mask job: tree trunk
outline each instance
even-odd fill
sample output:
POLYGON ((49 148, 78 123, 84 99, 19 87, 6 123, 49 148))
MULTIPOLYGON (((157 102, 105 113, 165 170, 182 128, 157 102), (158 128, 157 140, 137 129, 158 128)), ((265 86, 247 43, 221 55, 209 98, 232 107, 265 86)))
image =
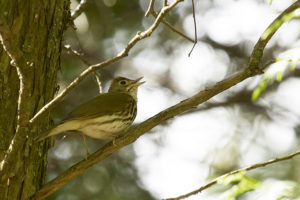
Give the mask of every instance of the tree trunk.
MULTIPOLYGON (((33 199, 36 191, 40 188, 44 181, 46 173, 47 161, 48 142, 34 143, 33 138, 46 129, 49 125, 50 120, 49 113, 45 114, 34 124, 29 124, 29 119, 46 103, 54 96, 56 90, 57 80, 57 72, 60 66, 60 57, 63 33, 70 21, 69 0, 41 0, 37 1, 23 0, 0 0, 0 17, 1 21, 5 21, 9 27, 9 31, 5 33, 5 37, 12 38, 12 49, 5 49, 0 44, 0 163, 0 200, 29 199, 33 199), (22 58, 18 59, 15 65, 11 63, 9 53, 14 54, 15 49, 22 53, 22 58), (22 74, 23 82, 21 100, 19 99, 20 93, 20 74, 22 74), (18 106, 22 101, 22 113, 19 113, 20 110, 18 106)), ((4 36, 2 32, 2 41, 4 36)), ((0 29, 2 25, 0 22, 0 29)))

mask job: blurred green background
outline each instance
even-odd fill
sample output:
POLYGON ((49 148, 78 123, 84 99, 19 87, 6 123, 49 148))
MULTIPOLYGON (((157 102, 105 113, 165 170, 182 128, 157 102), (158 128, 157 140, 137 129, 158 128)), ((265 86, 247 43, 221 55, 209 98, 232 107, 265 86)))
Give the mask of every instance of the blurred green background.
MULTIPOLYGON (((137 200, 157 199, 177 196, 192 191, 212 178, 235 169, 283 155, 299 149, 300 82, 299 78, 300 32, 300 21, 294 20, 284 25, 272 39, 265 50, 264 62, 271 59, 279 60, 267 70, 265 75, 254 77, 213 98, 204 104, 155 128, 137 140, 134 144, 127 146, 85 172, 47 198, 61 200, 115 200, 120 199, 137 200), (254 98, 253 91, 257 93, 254 98)), ((268 1, 258 0, 200 0, 195 2, 198 42, 190 57, 187 56, 193 44, 161 24, 150 37, 137 43, 126 58, 99 71, 103 89, 106 93, 111 78, 122 75, 132 79, 143 76, 146 83, 140 88, 138 110, 137 123, 182 100, 240 70, 246 65, 253 46, 265 29, 275 18, 282 11, 295 1, 289 0, 282 1, 276 0, 270 5, 268 1)), ((70 28, 66 31, 64 43, 80 53, 88 63, 94 64, 117 55, 137 32, 147 29, 154 21, 153 16, 144 17, 149 1, 145 0, 87 0, 87 6, 83 13, 75 20, 76 30, 70 28)), ((264 186, 240 196, 236 199, 275 199, 284 194, 287 199, 300 198, 295 192, 300 180, 300 158, 289 160, 256 170, 246 175, 256 180, 264 186)), ((86 156, 81 134, 66 134, 57 138, 55 145, 49 152, 48 174, 47 181, 52 179, 86 156)), ((95 76, 92 74, 73 89, 55 109, 52 116, 55 124, 62 119, 75 107, 99 94, 95 76)), ((164 18, 175 27, 193 39, 194 31, 191 1, 183 1, 164 18)), ((63 50, 61 61, 61 69, 58 75, 60 89, 64 88, 88 66, 79 59, 63 50)), ((188 199, 225 199, 234 193, 231 186, 215 186, 200 194, 188 199)), ((107 142, 88 138, 90 154, 107 142)), ((159 11, 163 1, 156 1, 155 10, 159 11)), ((72 0, 72 11, 80 2, 72 0)))

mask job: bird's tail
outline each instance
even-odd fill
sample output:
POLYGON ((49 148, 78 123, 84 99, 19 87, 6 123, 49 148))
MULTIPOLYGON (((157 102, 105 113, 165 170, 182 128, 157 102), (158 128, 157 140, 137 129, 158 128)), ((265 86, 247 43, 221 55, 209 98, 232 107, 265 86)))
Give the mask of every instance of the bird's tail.
POLYGON ((35 138, 34 137, 34 142, 38 142, 43 140, 51 136, 56 135, 63 132, 70 130, 70 127, 65 125, 67 124, 65 123, 61 123, 63 124, 60 124, 55 127, 54 128, 47 131, 41 134, 35 138))

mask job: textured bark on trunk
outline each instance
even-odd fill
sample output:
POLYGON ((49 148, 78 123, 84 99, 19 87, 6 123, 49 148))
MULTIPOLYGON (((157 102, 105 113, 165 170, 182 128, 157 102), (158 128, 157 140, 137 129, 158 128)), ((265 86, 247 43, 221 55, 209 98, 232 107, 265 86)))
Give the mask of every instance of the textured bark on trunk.
POLYGON ((9 28, 9 32, 6 32, 6 37, 12 38, 11 45, 15 48, 6 50, 0 45, 0 200, 29 199, 33 199, 36 191, 40 188, 44 181, 46 175, 48 142, 33 143, 33 138, 48 127, 50 122, 49 113, 45 114, 35 123, 31 125, 27 122, 38 110, 54 96, 55 90, 57 84, 56 79, 59 66, 62 37, 70 18, 69 7, 69 0, 0 0, 0 20, 6 22, 9 28), (18 121, 18 102, 20 86, 20 82, 17 68, 23 76, 22 115, 19 116, 19 124, 18 121), (18 59, 14 67, 10 62, 11 60, 7 53, 15 54, 14 49, 21 52, 22 58, 18 59))

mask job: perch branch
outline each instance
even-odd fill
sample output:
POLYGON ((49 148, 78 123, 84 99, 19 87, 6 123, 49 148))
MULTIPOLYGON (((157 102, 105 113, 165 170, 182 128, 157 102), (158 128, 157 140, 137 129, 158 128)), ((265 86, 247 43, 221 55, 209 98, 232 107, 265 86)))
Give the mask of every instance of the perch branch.
POLYGON ((171 4, 167 6, 162 8, 158 15, 158 16, 153 24, 146 30, 142 32, 138 32, 130 41, 124 49, 116 56, 100 63, 93 65, 90 66, 84 71, 72 82, 58 95, 38 111, 32 119, 30 119, 30 123, 32 123, 37 120, 36 119, 55 105, 71 90, 76 86, 85 78, 92 72, 93 72, 99 69, 107 66, 113 63, 118 61, 122 58, 128 56, 129 51, 130 51, 137 42, 147 37, 149 37, 158 26, 162 19, 165 15, 168 12, 183 0, 176 0, 171 4))
POLYGON ((168 198, 164 200, 178 200, 183 199, 201 192, 206 189, 216 184, 223 179, 235 174, 252 170, 257 168, 264 167, 271 164, 282 161, 290 159, 298 155, 300 155, 300 151, 298 151, 289 155, 278 158, 273 159, 265 162, 255 164, 248 167, 247 167, 232 171, 221 176, 204 185, 197 189, 189 193, 173 198, 168 198))

